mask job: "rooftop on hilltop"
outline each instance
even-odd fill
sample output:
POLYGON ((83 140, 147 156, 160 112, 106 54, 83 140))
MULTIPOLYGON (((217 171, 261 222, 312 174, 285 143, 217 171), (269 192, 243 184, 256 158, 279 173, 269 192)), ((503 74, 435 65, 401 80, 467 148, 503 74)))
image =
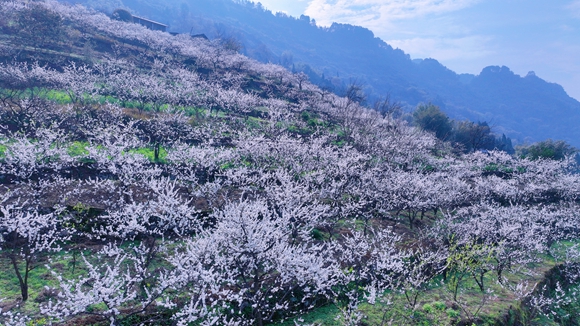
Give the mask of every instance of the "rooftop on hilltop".
POLYGON ((165 32, 167 29, 167 25, 158 22, 145 18, 133 15, 133 22, 136 23, 140 24, 152 30, 159 30, 165 32))
POLYGON ((117 9, 112 13, 112 18, 117 20, 136 23, 146 27, 147 28, 153 30, 157 30, 165 32, 168 26, 159 22, 154 21, 147 18, 142 17, 133 15, 128 11, 124 9, 117 9))

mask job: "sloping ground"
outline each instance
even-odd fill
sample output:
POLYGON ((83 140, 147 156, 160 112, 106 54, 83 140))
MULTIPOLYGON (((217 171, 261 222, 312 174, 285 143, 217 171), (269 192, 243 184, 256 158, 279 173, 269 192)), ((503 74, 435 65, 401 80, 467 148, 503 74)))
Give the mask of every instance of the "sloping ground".
MULTIPOLYGON (((535 75, 517 76, 506 67, 492 66, 483 68, 479 75, 458 74, 448 69, 433 59, 413 60, 400 49, 394 49, 379 38, 375 38, 371 31, 362 27, 336 23, 327 28, 317 27, 310 17, 303 16, 299 19, 280 14, 275 15, 252 2, 221 0, 206 0, 184 1, 177 3, 142 0, 125 0, 117 2, 144 15, 171 25, 174 31, 185 33, 193 32, 235 38, 242 42, 246 54, 264 62, 278 62, 292 69, 304 70, 317 85, 334 88, 341 95, 352 80, 365 85, 365 90, 371 95, 370 102, 390 94, 391 98, 402 102, 412 108, 418 104, 431 102, 439 106, 455 120, 487 121, 497 127, 496 131, 519 141, 538 141, 550 138, 566 140, 575 146, 580 146, 580 102, 568 96, 560 85, 547 82, 535 75)), ((83 4, 91 1, 76 0, 83 4)))
POLYGON ((141 324, 260 325, 279 322, 323 308, 327 320, 354 326, 368 320, 391 320, 395 324, 414 324, 415 318, 437 324, 488 324, 508 311, 510 302, 527 314, 531 322, 560 308, 574 293, 550 295, 560 282, 542 291, 532 291, 540 278, 537 273, 558 263, 569 273, 564 280, 574 280, 578 248, 571 244, 557 251, 555 245, 580 236, 577 200, 580 193, 579 176, 570 172, 571 161, 521 160, 500 152, 455 155, 433 136, 312 85, 303 76, 274 65, 264 65, 207 41, 146 30, 141 26, 114 21, 101 14, 53 2, 0 2, 1 28, 17 57, 0 65, 0 239, 2 304, 1 323, 8 324, 134 325, 141 324), (15 27, 25 18, 38 17, 36 30, 50 30, 53 37, 41 40, 15 27), (83 35, 69 48, 60 35, 83 35), (392 293, 397 303, 384 304, 392 293))

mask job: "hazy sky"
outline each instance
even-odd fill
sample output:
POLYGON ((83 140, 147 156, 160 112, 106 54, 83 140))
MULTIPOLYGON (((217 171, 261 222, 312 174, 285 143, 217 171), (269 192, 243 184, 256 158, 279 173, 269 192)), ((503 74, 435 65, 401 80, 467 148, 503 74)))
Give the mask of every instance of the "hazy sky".
POLYGON ((561 84, 570 95, 580 100, 580 0, 260 0, 265 7, 275 12, 282 11, 294 16, 305 14, 316 20, 318 25, 327 26, 334 22, 348 23, 366 27, 395 48, 399 48, 410 54, 412 58, 434 58, 456 72, 478 74, 485 67, 491 65, 506 65, 516 73, 524 76, 532 70, 543 79, 561 84))

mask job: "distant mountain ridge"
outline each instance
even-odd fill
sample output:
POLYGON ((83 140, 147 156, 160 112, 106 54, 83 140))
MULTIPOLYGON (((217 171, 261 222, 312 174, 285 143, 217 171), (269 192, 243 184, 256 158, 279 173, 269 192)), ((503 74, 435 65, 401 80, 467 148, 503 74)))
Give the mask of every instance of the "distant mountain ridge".
MULTIPOLYGON (((532 72, 523 77, 513 73, 508 67, 492 66, 483 68, 479 75, 457 74, 432 58, 413 60, 400 49, 395 49, 374 35, 370 30, 362 27, 336 23, 327 28, 318 27, 308 15, 295 18, 281 13, 273 14, 258 4, 243 0, 192 0, 159 2, 148 0, 118 0, 108 2, 98 2, 101 10, 111 10, 116 7, 123 6, 139 14, 170 25, 170 31, 189 33, 204 33, 211 38, 228 36, 239 40, 243 45, 243 53, 261 61, 279 63, 289 68, 306 72, 312 81, 322 86, 331 87, 338 91, 353 80, 363 84, 371 100, 390 94, 391 98, 411 108, 422 102, 431 102, 439 106, 452 118, 490 122, 498 133, 503 133, 520 141, 537 141, 549 138, 565 140, 580 148, 580 102, 568 96, 560 85, 544 81, 532 72)), ((91 0, 81 2, 91 5, 91 0)))

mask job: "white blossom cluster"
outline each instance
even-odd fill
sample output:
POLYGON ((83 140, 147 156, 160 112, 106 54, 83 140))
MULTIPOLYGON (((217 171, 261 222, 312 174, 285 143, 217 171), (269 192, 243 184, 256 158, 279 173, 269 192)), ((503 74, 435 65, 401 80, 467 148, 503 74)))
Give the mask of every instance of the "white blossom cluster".
MULTIPOLYGON (((455 289, 456 302, 462 277, 473 277, 483 293, 488 293, 484 278, 493 274, 504 287, 511 287, 536 310, 546 314, 570 298, 561 289, 549 298, 533 284, 511 284, 506 275, 523 270, 560 241, 579 239, 580 175, 573 173, 572 161, 519 159, 498 151, 457 155, 432 135, 363 106, 350 98, 328 93, 309 83, 303 74, 293 74, 274 64, 261 64, 223 48, 213 42, 148 30, 141 26, 119 22, 85 8, 48 0, 35 2, 0 1, 0 18, 7 20, 33 4, 57 13, 73 28, 153 50, 157 55, 144 66, 125 54, 89 64, 68 63, 56 70, 37 63, 0 63, 0 253, 11 265, 19 281, 22 302, 28 300, 30 270, 47 265, 59 286, 44 290, 52 296, 40 304, 40 313, 52 322, 80 322, 85 315, 117 325, 132 319, 150 325, 169 317, 178 325, 261 325, 290 318, 334 301, 341 308, 340 322, 355 325, 363 318, 357 304, 378 301, 387 289, 402 292, 414 310, 420 294, 438 274, 455 289), (66 255, 78 272, 68 273, 50 263, 55 252, 66 255), (69 104, 58 104, 50 100, 50 91, 66 92, 69 104), (191 58, 193 66, 182 63, 191 58)), ((566 251, 567 279, 577 281, 578 247, 566 251)), ((0 322, 15 326, 29 319, 12 311, 0 311, 0 322)))

